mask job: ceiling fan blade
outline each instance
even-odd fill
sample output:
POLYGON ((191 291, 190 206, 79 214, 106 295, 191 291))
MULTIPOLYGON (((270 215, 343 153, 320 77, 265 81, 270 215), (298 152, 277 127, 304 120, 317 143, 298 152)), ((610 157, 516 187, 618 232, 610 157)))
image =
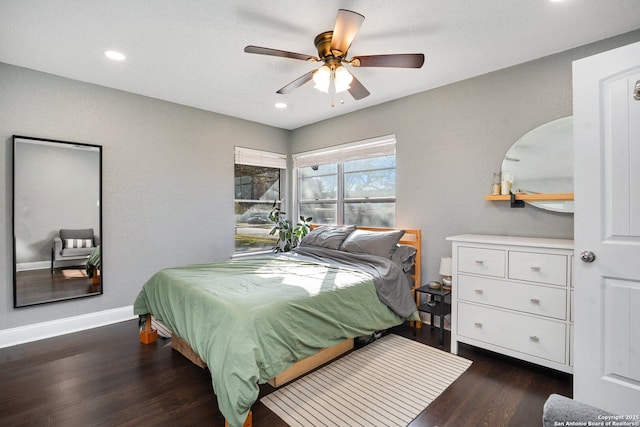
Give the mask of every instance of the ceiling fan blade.
POLYGON ((248 53, 275 56, 294 59, 307 61, 312 60, 318 60, 316 57, 309 55, 275 49, 250 45, 244 48, 244 52, 248 53))
POLYGON ((370 95, 370 93, 358 79, 354 75, 350 85, 350 87, 348 90, 355 100, 359 100, 364 98, 370 95))
POLYGON ((336 20, 335 26, 333 32, 330 48, 333 54, 337 56, 345 56, 357 32, 364 21, 365 17, 362 15, 352 11, 344 9, 339 9, 336 20))
POLYGON ((353 58, 352 59, 351 65, 362 67, 385 67, 408 68, 421 68, 424 63, 425 58, 424 54, 389 54, 387 55, 358 56, 353 58))
POLYGON ((312 70, 281 88, 275 93, 282 94, 286 94, 300 87, 312 79, 313 75, 316 70, 312 70))

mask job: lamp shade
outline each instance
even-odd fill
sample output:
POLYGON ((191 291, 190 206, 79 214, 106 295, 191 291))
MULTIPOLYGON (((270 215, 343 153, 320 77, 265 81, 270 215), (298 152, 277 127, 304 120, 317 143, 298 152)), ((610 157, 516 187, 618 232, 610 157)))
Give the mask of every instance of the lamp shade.
POLYGON ((443 276, 452 276, 452 258, 450 257, 442 257, 440 263, 439 274, 443 276))
POLYGON ((335 73, 334 81, 335 87, 335 92, 340 93, 348 90, 353 79, 353 77, 344 66, 340 66, 336 68, 335 73))
POLYGON ((315 84, 315 88, 322 92, 328 93, 330 82, 331 75, 331 71, 328 66, 324 65, 317 70, 313 75, 313 80, 315 84))

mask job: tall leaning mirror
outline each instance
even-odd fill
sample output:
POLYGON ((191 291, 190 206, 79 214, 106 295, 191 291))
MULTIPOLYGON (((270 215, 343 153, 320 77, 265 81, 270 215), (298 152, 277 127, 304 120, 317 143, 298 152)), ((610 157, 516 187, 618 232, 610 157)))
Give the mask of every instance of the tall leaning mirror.
POLYGON ((13 219, 14 307, 23 307, 102 294, 101 211, 101 186, 102 146, 19 136, 13 136, 13 219))

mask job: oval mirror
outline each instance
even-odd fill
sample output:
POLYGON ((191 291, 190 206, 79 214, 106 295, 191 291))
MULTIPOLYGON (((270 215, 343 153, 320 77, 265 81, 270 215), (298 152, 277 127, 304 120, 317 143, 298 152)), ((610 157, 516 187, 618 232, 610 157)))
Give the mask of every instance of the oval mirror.
POLYGON ((101 231, 101 146, 18 136, 13 136, 13 193, 14 271, 14 307, 21 307, 102 294, 101 231))
MULTIPOLYGON (((548 122, 528 132, 515 142, 507 152, 503 160, 501 169, 512 173, 513 180, 512 191, 533 194, 573 193, 573 122, 572 115, 548 122)), ((574 213, 574 204, 572 200, 550 200, 548 201, 526 201, 531 205, 539 208, 557 212, 574 213)))

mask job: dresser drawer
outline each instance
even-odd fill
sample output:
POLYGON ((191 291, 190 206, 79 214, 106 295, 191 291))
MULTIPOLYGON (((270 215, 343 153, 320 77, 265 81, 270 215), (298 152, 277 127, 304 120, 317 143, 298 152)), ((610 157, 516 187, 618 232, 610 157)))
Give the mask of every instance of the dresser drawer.
POLYGON ((457 331, 458 335, 497 346, 562 364, 566 363, 565 345, 566 339, 566 324, 512 312, 508 312, 466 303, 458 302, 458 320, 457 331))
POLYGON ((506 255, 505 250, 468 247, 460 246, 458 252, 458 271, 463 272, 490 276, 499 277, 505 277, 506 255))
POLYGON ((509 270, 508 277, 512 279, 549 284, 567 286, 567 256, 563 255, 528 252, 510 251, 508 264, 509 270))
POLYGON ((566 289, 527 284, 483 277, 478 277, 458 274, 458 299, 514 310, 527 313, 545 316, 563 320, 567 320, 567 293, 566 289))

